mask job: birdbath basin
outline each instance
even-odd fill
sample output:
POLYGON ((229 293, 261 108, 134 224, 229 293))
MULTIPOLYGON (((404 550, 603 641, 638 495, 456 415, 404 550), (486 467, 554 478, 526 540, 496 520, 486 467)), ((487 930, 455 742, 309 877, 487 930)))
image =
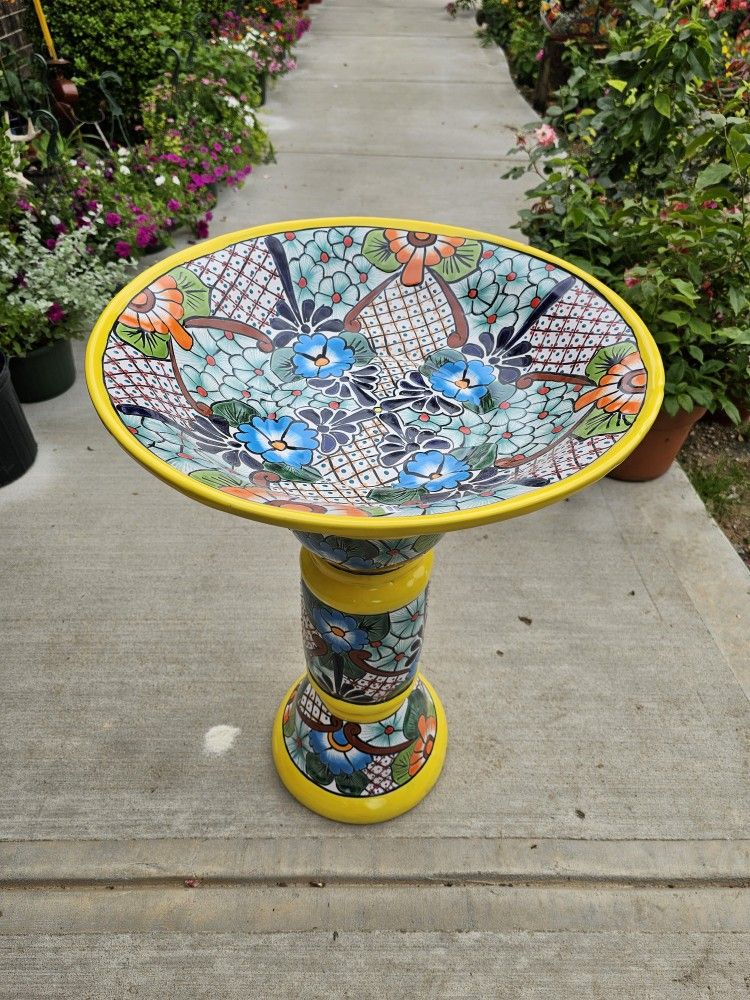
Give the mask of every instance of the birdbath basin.
POLYGON ((593 483, 621 462, 644 436, 660 407, 664 377, 657 349, 642 322, 616 294, 571 264, 495 235, 420 222, 374 218, 341 218, 278 223, 222 236, 175 254, 140 274, 106 307, 87 344, 86 375, 92 400, 107 429, 134 458, 168 484, 206 505, 294 531, 301 544, 302 634, 307 670, 284 695, 273 729, 272 752, 281 780, 300 802, 331 819, 361 823, 387 820, 413 807, 437 781, 446 752, 447 724, 438 696, 419 670, 432 551, 442 534, 532 512, 593 483))

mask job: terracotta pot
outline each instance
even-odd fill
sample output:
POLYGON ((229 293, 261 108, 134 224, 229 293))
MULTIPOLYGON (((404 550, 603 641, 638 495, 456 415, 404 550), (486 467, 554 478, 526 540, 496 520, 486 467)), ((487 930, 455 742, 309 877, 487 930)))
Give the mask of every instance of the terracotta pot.
POLYGON ((664 474, 672 464, 694 425, 706 412, 706 408, 696 407, 690 413, 680 409, 675 416, 670 416, 663 408, 644 439, 620 465, 610 473, 609 477, 618 480, 640 482, 653 480, 664 474))

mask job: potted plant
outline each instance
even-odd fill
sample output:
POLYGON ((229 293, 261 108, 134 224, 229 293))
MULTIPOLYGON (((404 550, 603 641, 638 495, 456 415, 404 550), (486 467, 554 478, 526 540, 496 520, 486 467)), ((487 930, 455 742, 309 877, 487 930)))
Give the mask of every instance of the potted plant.
POLYGON ((618 478, 649 479, 666 471, 695 421, 705 412, 724 413, 736 424, 750 394, 748 355, 750 345, 750 234, 748 230, 750 155, 750 86, 725 58, 723 24, 685 0, 652 3, 643 0, 611 34, 612 52, 592 63, 586 77, 574 73, 548 112, 548 121, 518 138, 541 182, 530 193, 532 207, 521 212, 521 229, 531 242, 579 264, 615 289, 641 315, 660 347, 667 372, 663 412, 639 448, 612 474, 618 478))
POLYGON ((0 350, 0 486, 4 486, 18 478, 32 465, 37 453, 37 445, 19 402, 10 377, 8 361, 5 355, 0 350))
POLYGON ((89 226, 59 234, 56 239, 42 241, 38 225, 30 215, 23 216, 16 233, 0 232, 0 291, 5 305, 0 317, 0 349, 10 358, 10 373, 19 398, 26 403, 53 397, 69 388, 76 376, 70 342, 71 338, 83 335, 90 321, 96 316, 115 288, 124 282, 129 269, 123 261, 105 261, 99 254, 93 237, 99 225, 96 213, 92 212, 89 226))

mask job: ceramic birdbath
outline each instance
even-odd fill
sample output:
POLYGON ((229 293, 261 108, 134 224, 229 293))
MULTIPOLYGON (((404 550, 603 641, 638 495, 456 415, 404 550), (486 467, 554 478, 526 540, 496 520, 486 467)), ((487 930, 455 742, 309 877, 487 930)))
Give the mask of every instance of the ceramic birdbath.
POLYGON ((664 380, 658 352, 644 325, 627 305, 597 280, 558 259, 497 236, 422 222, 373 218, 336 218, 267 225, 210 240, 161 261, 131 282, 103 312, 87 345, 86 376, 94 405, 110 433, 148 470, 193 499, 234 514, 292 530, 301 544, 302 637, 307 670, 284 695, 273 729, 272 752, 282 782, 300 802, 328 818, 355 823, 379 822, 403 813, 423 798, 437 780, 445 757, 448 728, 438 695, 419 670, 432 551, 442 534, 528 513, 581 489, 611 471, 640 442, 659 410, 664 380))

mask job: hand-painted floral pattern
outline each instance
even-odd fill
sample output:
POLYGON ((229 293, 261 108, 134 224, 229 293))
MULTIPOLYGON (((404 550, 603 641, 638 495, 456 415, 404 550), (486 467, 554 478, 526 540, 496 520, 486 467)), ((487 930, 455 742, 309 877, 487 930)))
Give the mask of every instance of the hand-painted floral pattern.
MULTIPOLYGON (((625 321, 599 293, 561 267, 496 241, 384 227, 341 226, 281 233, 242 241, 172 268, 134 294, 114 325, 102 363, 111 401, 135 439, 172 467, 249 504, 269 504, 293 510, 372 517, 415 516, 496 504, 570 476, 599 458, 635 421, 646 397, 648 378, 634 334, 625 321)), ((362 570, 371 558, 331 545, 331 561, 362 570)))
POLYGON ((306 778, 332 794, 353 797, 387 795, 410 782, 430 760, 438 734, 437 712, 431 696, 423 682, 418 682, 399 708, 391 716, 373 723, 352 723, 332 716, 308 681, 304 679, 292 692, 283 712, 283 738, 290 759, 306 778))
POLYGON ((308 669, 314 680, 323 691, 337 698, 359 704, 374 704, 390 700, 406 689, 415 675, 421 650, 426 608, 426 591, 405 606, 389 613, 371 614, 345 614, 329 607, 317 599, 303 582, 302 589, 302 609, 303 637, 308 669))
POLYGON ((336 565, 363 572, 371 572, 398 566, 417 558, 435 546, 442 536, 438 534, 413 536, 406 538, 386 540, 370 540, 321 535, 307 532, 293 532, 301 544, 324 559, 336 565))

